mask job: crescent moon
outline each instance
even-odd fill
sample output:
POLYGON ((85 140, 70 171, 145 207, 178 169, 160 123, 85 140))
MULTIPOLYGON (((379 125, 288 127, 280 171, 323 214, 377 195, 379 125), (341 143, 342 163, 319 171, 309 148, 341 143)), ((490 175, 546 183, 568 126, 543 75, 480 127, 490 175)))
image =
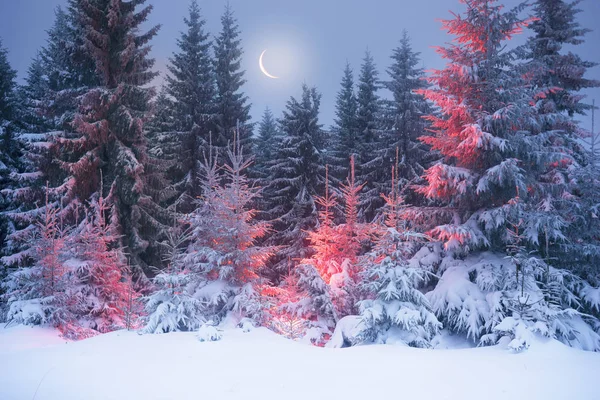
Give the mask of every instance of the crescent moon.
POLYGON ((264 66, 263 61, 263 57, 267 50, 265 49, 261 54, 259 58, 259 65, 262 72, 268 77, 272 79, 279 79, 279 77, 273 75, 268 72, 264 66))

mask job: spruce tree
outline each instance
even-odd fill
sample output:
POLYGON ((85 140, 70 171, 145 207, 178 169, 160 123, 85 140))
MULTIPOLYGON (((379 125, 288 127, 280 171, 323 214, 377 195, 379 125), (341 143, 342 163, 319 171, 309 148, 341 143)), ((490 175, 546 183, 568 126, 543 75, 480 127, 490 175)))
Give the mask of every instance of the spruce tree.
POLYGON ((585 77, 586 72, 598 64, 583 60, 577 55, 565 49, 565 46, 576 46, 583 43, 585 34, 591 30, 582 28, 577 19, 577 15, 582 11, 577 8, 581 0, 570 1, 560 0, 535 0, 534 5, 534 15, 537 19, 529 25, 534 34, 528 41, 530 52, 529 56, 537 71, 534 81, 540 89, 546 89, 546 95, 537 106, 543 113, 555 112, 564 113, 572 117, 578 114, 583 115, 591 109, 591 105, 583 102, 581 96, 578 92, 583 89, 598 87, 600 83, 596 80, 590 79, 585 77))
MULTIPOLYGON (((390 172, 396 161, 399 163, 395 166, 397 183, 403 190, 408 185, 417 183, 432 157, 427 148, 418 138, 426 134, 427 123, 423 117, 431 112, 430 107, 422 95, 415 93, 415 91, 426 88, 428 83, 424 80, 424 70, 419 67, 420 61, 419 54, 412 49, 408 33, 404 31, 400 44, 393 52, 391 58, 393 62, 387 71, 390 80, 383 83, 385 87, 392 93, 392 99, 384 102, 383 135, 384 147, 378 151, 385 171, 390 172), (398 158, 395 157, 398 148, 398 158)), ((388 193, 391 189, 389 172, 384 180, 384 193, 388 193)), ((405 200, 410 203, 415 201, 414 196, 410 196, 411 191, 405 194, 405 200)))
POLYGON ((371 54, 367 51, 362 63, 358 81, 357 100, 357 129, 359 133, 361 145, 360 158, 361 169, 358 176, 358 182, 365 183, 364 194, 361 204, 361 215, 368 221, 373 220, 384 203, 380 195, 385 192, 381 186, 383 170, 381 160, 376 153, 383 145, 379 129, 380 110, 381 106, 379 97, 377 93, 379 89, 378 72, 371 54))
POLYGON ((170 180, 178 167, 180 146, 175 126, 177 122, 174 116, 174 103, 163 86, 152 104, 152 116, 146 126, 146 135, 148 146, 148 161, 145 175, 147 183, 146 192, 157 203, 166 207, 171 207, 175 212, 178 205, 173 203, 173 200, 178 193, 170 180))
POLYGON ((61 160, 61 164, 72 176, 67 186, 67 193, 64 200, 65 207, 74 207, 77 202, 84 202, 97 195, 106 199, 106 205, 110 210, 111 229, 119 238, 116 246, 129 254, 135 268, 146 265, 141 256, 148 246, 148 238, 163 227, 155 218, 155 206, 150 197, 144 194, 145 181, 144 165, 148 159, 143 124, 150 111, 149 103, 154 91, 146 86, 157 75, 151 71, 154 61, 148 58, 150 48, 148 44, 159 28, 155 26, 145 33, 140 33, 139 28, 152 10, 152 6, 136 9, 145 2, 126 3, 104 0, 98 1, 82 0, 77 3, 78 19, 85 22, 85 41, 88 53, 93 57, 100 86, 87 90, 73 124, 79 136, 72 138, 59 138, 58 142, 68 156, 61 160))
POLYGON ((321 97, 316 89, 303 85, 301 99, 297 100, 293 97, 288 101, 282 118, 279 122, 282 135, 273 164, 269 168, 269 185, 265 190, 265 198, 269 201, 268 209, 265 213, 266 218, 272 221, 274 233, 268 243, 284 247, 275 258, 272 272, 275 279, 283 272, 289 271, 298 261, 309 257, 311 252, 307 245, 307 231, 314 229, 319 221, 314 198, 324 186, 325 178, 322 153, 324 135, 318 120, 319 109, 321 97))
POLYGON ((15 231, 10 235, 11 255, 4 258, 4 262, 11 265, 26 265, 32 261, 32 251, 29 241, 31 233, 36 230, 37 215, 44 212, 45 196, 49 195, 50 203, 58 208, 62 218, 73 222, 82 216, 75 211, 79 204, 66 198, 72 183, 72 172, 62 166, 59 160, 72 160, 75 156, 61 143, 61 139, 72 139, 79 136, 74 131, 72 123, 83 95, 90 87, 96 87, 99 82, 93 61, 85 48, 83 31, 85 19, 79 18, 79 4, 74 0, 69 0, 67 12, 57 7, 54 24, 48 31, 47 43, 33 62, 28 73, 27 83, 21 91, 23 102, 22 118, 24 131, 19 136, 24 149, 23 168, 15 177, 18 184, 18 202, 11 210, 10 215, 15 231), (48 194, 45 189, 48 184, 50 189, 48 194), (59 207, 62 201, 66 207, 59 207))
POLYGON ((340 90, 337 95, 336 100, 336 117, 331 140, 332 154, 328 158, 328 163, 332 166, 331 171, 332 175, 338 182, 344 180, 348 175, 349 168, 348 161, 352 157, 358 160, 362 148, 361 135, 359 134, 357 113, 358 107, 354 86, 353 72, 348 62, 345 67, 340 90))
POLYGON ((19 88, 20 103, 23 105, 20 115, 24 131, 30 133, 36 133, 47 132, 51 127, 50 122, 46 116, 44 110, 44 103, 49 90, 43 63, 39 53, 32 61, 28 69, 25 85, 19 88))
POLYGON ((588 270, 590 265, 596 265, 600 257, 600 247, 592 235, 584 239, 581 233, 590 231, 589 208, 579 203, 591 204, 596 200, 585 198, 593 193, 587 190, 594 186, 585 170, 589 160, 588 154, 581 144, 582 131, 574 117, 584 115, 591 109, 591 105, 584 103, 584 96, 579 92, 583 89, 598 87, 600 82, 586 77, 587 71, 598 64, 582 59, 564 47, 582 45, 585 34, 590 31, 581 27, 577 19, 579 1, 549 0, 537 0, 534 4, 534 14, 537 19, 533 21, 530 27, 534 34, 528 41, 528 68, 531 72, 536 90, 540 93, 536 100, 536 107, 543 118, 544 129, 553 133, 548 139, 549 145, 553 145, 557 160, 542 171, 542 178, 548 188, 548 195, 545 201, 547 212, 539 212, 545 220, 552 221, 552 213, 564 216, 564 222, 570 226, 566 229, 569 240, 562 243, 543 237, 544 242, 548 242, 546 258, 553 258, 570 267, 581 272, 588 270), (572 185, 576 181, 580 185, 572 185))
POLYGON ((187 29, 177 41, 179 51, 173 54, 168 67, 169 74, 167 78, 167 91, 174 101, 174 116, 179 146, 175 155, 178 160, 170 178, 178 192, 177 203, 181 204, 180 209, 186 212, 191 211, 193 202, 201 193, 201 179, 199 163, 202 159, 202 155, 209 143, 211 134, 216 135, 214 131, 216 114, 214 73, 210 51, 211 45, 209 34, 204 31, 205 21, 201 18, 200 9, 196 0, 192 0, 189 9, 189 16, 184 21, 187 29))
POLYGON ((584 348, 597 349, 600 343, 599 338, 586 323, 590 318, 570 308, 582 302, 576 293, 575 278, 553 268, 539 256, 545 238, 556 242, 564 240, 564 223, 560 215, 550 214, 544 207, 548 192, 541 172, 567 152, 547 142, 554 132, 545 130, 544 118, 533 105, 536 94, 531 88, 528 78, 515 62, 523 48, 507 50, 506 43, 529 23, 520 17, 524 4, 506 12, 495 0, 474 0, 467 3, 465 14, 443 22, 444 29, 456 36, 456 41, 437 50, 447 62, 445 69, 434 71, 428 81, 436 87, 418 92, 441 108, 441 115, 429 115, 434 135, 421 138, 444 158, 424 172, 426 183, 418 191, 440 206, 423 209, 421 214, 433 219, 433 227, 428 232, 431 237, 445 246, 446 258, 440 265, 441 279, 428 297, 437 316, 451 330, 462 333, 481 344, 495 344, 503 336, 510 336, 520 349, 523 344, 523 331, 553 337, 573 345, 575 336, 584 348))
POLYGON ((409 261, 425 236, 406 229, 406 221, 401 217, 405 206, 401 191, 402 183, 396 177, 396 166, 391 166, 391 192, 384 197, 386 204, 384 209, 385 221, 375 229, 375 246, 370 252, 361 257, 362 287, 368 298, 359 302, 362 321, 356 340, 365 342, 390 343, 397 341, 415 347, 430 347, 432 339, 442 327, 432 311, 428 300, 422 291, 426 284, 433 278, 432 274, 420 265, 409 261))
POLYGON ((22 151, 21 146, 15 135, 18 123, 16 120, 17 114, 16 77, 16 71, 12 69, 8 61, 7 52, 0 40, 0 189, 0 233, 0 255, 4 248, 7 235, 11 231, 9 222, 3 214, 6 210, 10 209, 16 200, 13 192, 8 189, 15 189, 14 175, 21 167, 21 155, 22 151))
POLYGON ((76 0, 70 0, 66 11, 58 6, 55 12, 55 20, 51 29, 47 31, 48 37, 46 46, 40 52, 48 92, 45 94, 44 112, 52 121, 51 130, 64 130, 65 134, 72 131, 71 123, 77 110, 79 97, 89 88, 97 85, 101 82, 95 72, 94 60, 87 50, 85 44, 85 20, 80 18, 79 5, 76 0))
POLYGON ((261 120, 258 126, 258 134, 254 139, 254 153, 255 157, 253 166, 254 174, 257 178, 263 180, 268 178, 268 169, 276 154, 277 146, 277 142, 280 137, 276 121, 270 109, 267 107, 264 112, 261 120))
POLYGON ((252 161, 243 155, 243 148, 236 136, 228 151, 229 162, 223 166, 218 165, 216 155, 211 151, 202 165, 204 174, 203 181, 203 197, 198 202, 198 208, 188 216, 191 228, 191 237, 186 257, 186 265, 192 278, 187 288, 203 304, 201 314, 205 321, 221 322, 225 317, 232 318, 236 323, 243 323, 243 318, 249 318, 259 325, 264 321, 264 307, 260 300, 262 283, 259 273, 264 267, 274 248, 257 246, 256 242, 268 232, 267 222, 255 220, 256 210, 252 208, 252 204, 260 195, 261 189, 252 185, 245 172, 252 161), (225 171, 223 176, 219 176, 219 170, 225 171))
POLYGON ((237 130, 242 145, 246 150, 246 154, 251 154, 252 125, 248 123, 250 119, 249 111, 250 107, 247 96, 240 90, 245 83, 244 72, 241 68, 241 60, 243 53, 241 46, 240 30, 231 8, 228 4, 221 18, 222 29, 215 40, 214 49, 215 61, 214 72, 215 70, 217 92, 215 101, 217 117, 217 132, 215 132, 216 145, 223 148, 222 158, 226 159, 225 153, 227 143, 232 141, 234 129, 237 130))

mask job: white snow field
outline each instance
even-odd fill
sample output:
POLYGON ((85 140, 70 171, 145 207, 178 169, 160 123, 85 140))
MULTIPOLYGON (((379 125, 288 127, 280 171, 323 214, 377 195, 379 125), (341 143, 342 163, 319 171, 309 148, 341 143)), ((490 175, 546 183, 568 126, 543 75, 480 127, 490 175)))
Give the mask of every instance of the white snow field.
POLYGON ((327 400, 371 399, 468 400, 521 399, 568 400, 599 399, 600 354, 571 349, 554 340, 535 342, 527 352, 515 354, 501 347, 436 350, 427 350, 388 345, 372 345, 341 349, 319 348, 285 339, 263 328, 246 333, 239 329, 225 330, 222 340, 215 342, 200 342, 194 333, 174 333, 159 335, 139 335, 135 332, 119 331, 79 342, 64 342, 54 330, 18 326, 0 329, 0 400, 57 400, 166 399, 170 400, 203 399, 219 400, 232 399, 260 400, 277 399, 293 400, 298 399, 327 400))

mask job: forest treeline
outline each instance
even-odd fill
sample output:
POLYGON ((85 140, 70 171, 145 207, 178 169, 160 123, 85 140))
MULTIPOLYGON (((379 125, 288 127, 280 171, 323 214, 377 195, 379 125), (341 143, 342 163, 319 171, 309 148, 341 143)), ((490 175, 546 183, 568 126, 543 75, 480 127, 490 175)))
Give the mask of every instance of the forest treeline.
POLYGON ((598 136, 583 129, 576 119, 593 111, 580 90, 600 86, 585 74, 595 64, 566 49, 582 43, 587 30, 577 22, 579 1, 539 0, 508 10, 496 0, 465 0, 466 10, 441 22, 449 43, 436 49, 446 67, 426 73, 407 32, 398 27, 399 40, 383 76, 368 51, 360 66, 345 65, 337 98, 334 126, 326 130, 319 121, 321 96, 317 88, 303 85, 278 117, 267 109, 259 123, 250 121, 250 100, 244 93, 243 44, 234 11, 227 5, 221 18, 221 30, 214 36, 207 31, 200 7, 192 1, 161 89, 150 86, 156 76, 150 45, 160 28, 140 29, 153 8, 144 1, 68 0, 66 8, 58 8, 45 45, 31 62, 24 85, 18 85, 4 49, 0 50, 0 239, 2 255, 0 316, 9 323, 52 324, 68 338, 79 339, 125 327, 149 333, 207 329, 226 323, 266 326, 291 338, 305 338, 318 346, 335 339, 338 345, 400 342, 411 346, 431 347, 443 331, 460 335, 482 346, 507 341, 514 350, 526 349, 535 335, 552 337, 577 348, 600 351, 600 196, 598 136), (527 34, 526 44, 511 47, 508 43, 517 34, 527 34))

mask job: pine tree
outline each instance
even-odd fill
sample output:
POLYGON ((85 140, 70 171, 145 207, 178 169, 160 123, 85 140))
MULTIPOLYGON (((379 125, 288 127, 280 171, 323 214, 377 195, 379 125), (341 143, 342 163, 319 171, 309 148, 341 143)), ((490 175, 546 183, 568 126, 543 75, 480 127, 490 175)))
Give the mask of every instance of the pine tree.
POLYGON ((82 215, 74 216, 77 205, 65 197, 72 182, 72 174, 60 165, 59 159, 70 159, 74 156, 61 143, 60 138, 75 138, 79 135, 74 133, 72 123, 82 96, 88 88, 97 86, 99 82, 92 59, 85 49, 84 42, 84 20, 78 17, 78 6, 75 0, 69 0, 67 12, 57 7, 54 24, 48 32, 47 43, 33 62, 28 73, 27 84, 22 90, 23 106, 21 118, 24 132, 18 135, 23 148, 23 168, 15 177, 18 189, 12 192, 12 196, 18 196, 18 201, 11 209, 9 215, 15 231, 10 235, 10 255, 3 258, 5 263, 11 265, 29 265, 32 260, 32 250, 28 242, 31 232, 36 229, 36 222, 39 215, 45 212, 44 208, 46 192, 45 187, 50 186, 49 195, 51 203, 60 210, 61 218, 74 221, 82 215), (67 206, 58 207, 62 201, 67 206))
POLYGON ((361 267, 358 261, 363 245, 370 239, 371 225, 359 222, 359 208, 361 193, 365 185, 357 182, 355 175, 355 159, 351 155, 350 166, 346 183, 341 185, 341 191, 344 201, 344 223, 337 226, 336 230, 338 234, 335 240, 340 256, 338 260, 337 268, 329 268, 330 277, 327 281, 331 285, 338 317, 342 317, 358 313, 357 303, 361 296, 361 267))
POLYGON ((583 60, 578 56, 565 49, 565 46, 576 46, 581 44, 585 35, 589 30, 582 28, 576 18, 580 11, 577 7, 580 1, 547 0, 539 0, 534 3, 534 13, 537 19, 530 27, 534 34, 528 41, 529 59, 528 68, 533 77, 533 83, 539 92, 536 101, 536 107, 543 118, 543 130, 553 131, 548 140, 549 146, 553 146, 557 160, 548 166, 541 177, 548 187, 548 193, 545 203, 549 212, 541 213, 545 220, 552 221, 552 213, 563 215, 564 222, 569 225, 565 231, 570 240, 564 243, 557 243, 549 238, 542 239, 549 242, 547 258, 559 259, 564 266, 569 261, 570 268, 583 271, 593 265, 600 256, 600 248, 591 235, 584 245, 580 233, 586 231, 585 225, 589 225, 589 207, 581 207, 580 202, 595 202, 585 198, 585 194, 592 194, 586 190, 593 182, 581 176, 579 180, 572 171, 579 171, 589 162, 587 152, 581 144, 582 131, 574 117, 578 115, 585 115, 592 107, 585 103, 581 90, 600 86, 599 81, 586 78, 586 71, 598 64, 583 60), (572 183, 576 181, 586 186, 575 187, 572 183))
POLYGON ((525 192, 528 184, 534 177, 532 171, 524 171, 519 157, 526 156, 525 128, 517 124, 525 118, 535 118, 534 111, 528 104, 528 93, 524 83, 517 74, 505 69, 514 54, 503 50, 502 44, 527 24, 517 16, 523 6, 502 14, 495 0, 478 0, 469 3, 465 16, 443 21, 444 28, 458 37, 459 42, 437 50, 449 63, 445 69, 434 71, 429 81, 440 88, 419 90, 419 93, 440 107, 443 115, 429 115, 435 135, 423 137, 422 141, 441 153, 444 158, 425 172, 426 183, 419 191, 429 198, 446 204, 440 211, 446 224, 438 225, 432 232, 435 238, 444 242, 448 250, 461 249, 470 251, 492 245, 493 232, 502 228, 503 207, 516 195, 515 189, 525 192), (466 65, 470 69, 468 74, 462 73, 466 65), (510 82, 510 89, 505 87, 504 82, 510 82))
POLYGON ((43 112, 51 121, 50 130, 72 132, 71 122, 73 121, 78 105, 78 98, 89 88, 97 85, 101 82, 95 72, 95 66, 93 58, 86 49, 85 40, 85 21, 79 18, 79 5, 77 0, 69 0, 67 12, 58 6, 55 12, 55 20, 51 29, 47 31, 48 36, 47 43, 40 53, 47 91, 44 97, 43 112))
POLYGON ((114 248, 114 244, 118 242, 118 238, 112 231, 111 226, 107 223, 105 214, 108 210, 104 203, 104 199, 100 198, 93 200, 86 218, 76 231, 76 236, 72 239, 74 247, 74 257, 65 262, 65 267, 72 270, 76 283, 68 292, 71 302, 69 307, 77 317, 77 321, 68 327, 69 335, 75 339, 80 339, 98 332, 105 333, 126 327, 126 313, 131 294, 127 278, 129 274, 124 255, 118 248, 114 248))
POLYGON ((174 101, 174 114, 179 146, 174 156, 178 159, 171 177, 174 186, 179 194, 176 202, 181 205, 180 209, 185 212, 191 211, 193 202, 201 193, 201 176, 199 164, 202 159, 203 152, 208 147, 209 137, 214 129, 216 116, 215 99, 216 94, 215 89, 214 74, 210 51, 211 45, 209 34, 204 31, 205 21, 201 18, 200 9, 196 0, 193 0, 189 8, 189 16, 184 19, 188 31, 182 33, 177 42, 179 50, 170 60, 169 71, 167 78, 167 91, 174 101))
MULTIPOLYGON (((397 181, 401 188, 417 182, 432 159, 427 147, 418 139, 426 133, 427 124, 423 117, 431 112, 430 107, 422 95, 415 93, 415 91, 426 88, 428 83, 424 80, 424 70, 419 67, 420 61, 419 54, 412 49, 408 33, 404 31, 400 44, 393 52, 391 57, 393 62, 387 71, 390 80, 383 84, 392 93, 392 100, 385 101, 383 128, 382 134, 385 148, 377 150, 381 159, 380 163, 384 165, 383 171, 390 171, 396 160, 396 148, 400 152, 396 167, 397 181)), ((389 174, 382 183, 385 189, 384 193, 391 191, 389 174)), ((405 197, 406 201, 410 203, 416 200, 409 189, 405 197)))
POLYGON ((75 318, 68 307, 71 303, 68 292, 73 286, 72 276, 64 264, 68 258, 68 232, 64 229, 58 216, 60 210, 49 203, 47 194, 45 211, 36 223, 38 229, 29 238, 31 245, 31 257, 35 260, 32 267, 11 269, 7 277, 2 283, 8 308, 5 321, 28 325, 50 324, 65 333, 65 328, 73 323, 75 318))
POLYGON ((416 347, 430 347, 432 339, 442 327, 433 312, 427 298, 421 291, 432 278, 430 271, 409 261, 419 243, 425 239, 424 235, 406 230, 406 221, 401 217, 405 206, 403 198, 400 194, 402 184, 397 180, 395 166, 392 166, 391 192, 385 197, 385 224, 377 229, 374 249, 366 255, 362 256, 360 262, 362 269, 362 286, 368 298, 359 303, 362 319, 356 341, 390 343, 397 341, 416 347))
POLYGON ((5 190, 14 186, 12 174, 16 172, 19 168, 21 153, 21 147, 15 137, 15 132, 17 125, 15 120, 16 114, 16 98, 15 87, 16 71, 11 68, 7 58, 7 51, 2 47, 2 43, 0 40, 0 186, 2 189, 0 192, 0 253, 4 246, 6 237, 9 232, 9 223, 2 213, 9 208, 13 200, 11 195, 5 190))
MULTIPOLYGON (((194 275, 187 272, 185 264, 185 248, 191 237, 189 229, 174 228, 169 233, 168 239, 164 244, 167 248, 166 257, 167 267, 154 278, 155 291, 145 298, 145 307, 147 315, 142 333, 163 333, 177 331, 188 331, 197 330, 204 321, 202 315, 202 303, 187 289, 194 279, 194 275)), ((178 225, 183 225, 181 220, 178 225)))
POLYGON ((348 62, 345 68, 340 90, 337 95, 336 100, 336 113, 335 126, 333 127, 332 150, 332 155, 329 157, 332 168, 333 177, 339 182, 344 180, 348 175, 349 168, 348 163, 349 157, 359 158, 362 147, 361 137, 358 128, 357 112, 358 106, 356 96, 354 90, 354 83, 353 72, 348 62))
POLYGON ((268 239, 270 244, 284 247, 274 259, 273 273, 275 278, 283 272, 289 271, 298 260, 309 258, 310 250, 307 246, 307 232, 315 228, 319 222, 314 197, 325 184, 324 170, 322 159, 322 151, 324 143, 324 134, 318 121, 319 108, 321 97, 315 89, 303 85, 302 99, 299 101, 292 97, 288 102, 282 118, 279 122, 283 137, 274 160, 269 169, 270 184, 265 190, 265 198, 269 200, 268 210, 264 213, 267 219, 273 221, 274 234, 268 239))
POLYGON ((362 63, 358 81, 357 100, 357 127, 360 137, 361 146, 360 157, 361 170, 358 177, 358 181, 366 184, 361 209, 361 215, 368 221, 373 220, 383 205, 380 195, 385 192, 381 187, 383 165, 376 155, 377 149, 382 148, 382 140, 379 130, 379 121, 381 104, 377 93, 379 89, 378 74, 374 61, 369 51, 367 51, 362 63))
POLYGON ((551 268, 541 258, 534 256, 506 259, 507 246, 514 246, 514 237, 520 238, 516 245, 530 252, 540 252, 544 238, 556 242, 564 240, 564 222, 559 215, 550 214, 545 200, 548 194, 542 176, 548 165, 563 158, 566 150, 547 144, 553 132, 544 130, 544 119, 532 105, 536 92, 531 89, 528 78, 514 62, 523 49, 506 50, 505 42, 527 25, 528 21, 518 17, 525 5, 506 11, 494 0, 476 0, 468 2, 465 14, 443 22, 445 30, 457 37, 452 44, 437 50, 448 62, 444 69, 435 71, 428 81, 437 87, 418 92, 441 108, 441 115, 429 115, 435 135, 423 137, 423 141, 441 154, 444 158, 425 172, 426 184, 418 190, 441 207, 421 211, 437 218, 429 234, 444 245, 447 255, 439 267, 441 279, 428 297, 437 317, 453 331, 460 332, 482 344, 496 343, 502 332, 508 332, 503 321, 520 316, 515 303, 538 304, 540 325, 527 325, 529 330, 574 344, 568 337, 577 337, 585 348, 596 349, 599 343, 593 332, 583 321, 587 318, 569 308, 579 301, 573 286, 562 280, 557 291, 550 287, 565 274, 551 268), (551 291, 560 293, 555 309, 543 294, 551 291), (521 283, 527 268, 526 284, 521 283), (530 266, 525 269, 525 258, 530 266), (492 252, 482 253, 486 248, 492 252))
POLYGON ((27 71, 26 84, 19 88, 20 101, 23 106, 20 118, 25 132, 36 133, 47 132, 51 127, 50 122, 46 116, 44 110, 44 102, 49 92, 48 83, 41 55, 38 54, 32 61, 27 71))
POLYGON ((164 85, 152 105, 152 116, 146 126, 146 134, 148 150, 148 160, 145 173, 147 183, 145 192, 158 204, 165 207, 171 207, 175 212, 178 205, 172 201, 178 194, 176 189, 172 184, 170 180, 178 166, 179 158, 178 149, 180 149, 177 133, 175 129, 176 121, 174 115, 174 104, 169 96, 164 85))
POLYGON ((260 189, 251 185, 245 173, 251 161, 244 157, 240 141, 235 137, 228 152, 229 162, 223 167, 225 183, 222 183, 218 172, 221 168, 217 164, 217 156, 212 150, 202 167, 204 172, 203 187, 204 194, 197 209, 189 216, 192 232, 186 260, 192 279, 187 289, 203 304, 201 314, 204 320, 218 323, 229 317, 236 323, 242 323, 246 317, 258 324, 264 323, 265 312, 262 302, 261 288, 262 283, 258 273, 264 266, 273 252, 273 248, 257 246, 256 242, 267 233, 268 223, 255 220, 256 211, 250 207, 260 193, 260 189))
POLYGON ((258 127, 258 134, 254 141, 254 146, 255 161, 253 166, 254 174, 257 178, 262 180, 268 178, 268 169, 270 164, 276 155, 277 147, 277 142, 280 137, 276 121, 270 109, 267 107, 264 112, 258 127))
POLYGON ((143 124, 150 111, 149 103, 154 91, 146 86, 156 75, 151 69, 154 61, 146 56, 150 50, 148 43, 159 29, 155 26, 145 33, 139 33, 138 28, 145 21, 152 9, 151 5, 136 11, 143 2, 125 3, 106 0, 99 1, 83 0, 77 3, 78 18, 85 22, 85 41, 87 50, 95 62, 97 76, 102 85, 87 91, 73 123, 78 135, 73 138, 59 138, 58 142, 67 156, 61 159, 61 164, 73 177, 68 181, 64 205, 72 208, 79 202, 84 202, 96 195, 106 199, 106 206, 110 208, 111 230, 120 237, 117 246, 130 254, 133 266, 137 268, 146 266, 142 256, 155 232, 165 228, 156 219, 156 208, 151 198, 144 194, 145 182, 144 171, 147 155, 143 124))
POLYGON ((308 232, 308 236, 313 254, 310 258, 301 261, 305 267, 303 271, 307 273, 306 266, 312 266, 318 273, 326 285, 333 304, 335 317, 334 323, 343 317, 357 313, 356 304, 360 297, 361 272, 358 260, 363 244, 368 241, 370 232, 370 225, 358 222, 358 207, 360 199, 360 193, 364 185, 357 183, 355 177, 355 158, 351 157, 349 174, 345 183, 340 189, 344 199, 344 223, 335 225, 333 212, 338 204, 326 182, 325 197, 315 196, 315 202, 320 206, 319 215, 319 226, 314 231, 308 232))
POLYGON ((217 131, 215 135, 215 144, 223 148, 222 157, 226 159, 225 152, 227 144, 231 137, 234 130, 239 128, 240 141, 248 155, 252 153, 251 145, 252 127, 250 120, 248 99, 241 90, 245 83, 244 72, 241 68, 242 52, 239 27, 230 6, 227 5, 221 19, 222 28, 220 34, 216 37, 214 46, 216 83, 217 91, 216 95, 217 131))
POLYGON ((571 1, 559 0, 535 0, 534 5, 534 14, 537 19, 530 24, 530 29, 535 33, 528 41, 531 61, 537 71, 534 81, 540 89, 546 89, 546 94, 537 106, 543 114, 555 112, 564 113, 572 117, 578 114, 583 115, 591 109, 591 105, 583 103, 579 91, 586 88, 598 87, 600 82, 585 77, 587 70, 594 67, 597 63, 582 60, 579 56, 565 50, 565 46, 574 46, 582 44, 584 35, 591 30, 581 27, 575 16, 582 11, 578 7, 580 0, 571 1))

